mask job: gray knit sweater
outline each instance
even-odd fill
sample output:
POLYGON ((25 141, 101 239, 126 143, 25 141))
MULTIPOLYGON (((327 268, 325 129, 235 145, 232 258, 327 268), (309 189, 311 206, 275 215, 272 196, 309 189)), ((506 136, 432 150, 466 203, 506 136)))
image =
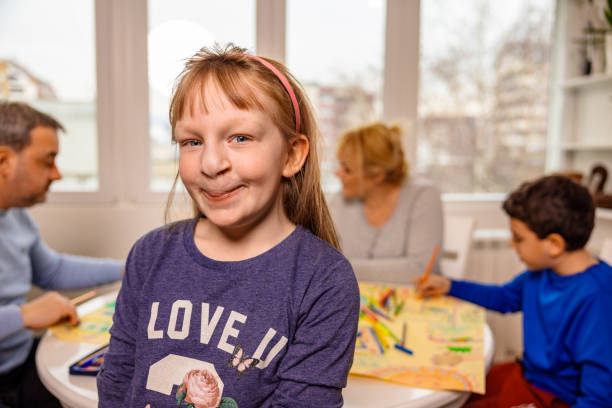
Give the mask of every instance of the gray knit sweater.
MULTIPOLYGON (((420 275, 425 271, 435 245, 442 245, 443 219, 440 192, 436 188, 421 181, 413 180, 403 186, 394 212, 386 223, 378 228, 369 224, 365 216, 362 200, 345 200, 340 193, 328 195, 328 202, 337 230, 343 252, 352 264, 358 280, 407 284, 411 283, 413 277, 420 275)), ((438 262, 432 273, 439 273, 438 262)))

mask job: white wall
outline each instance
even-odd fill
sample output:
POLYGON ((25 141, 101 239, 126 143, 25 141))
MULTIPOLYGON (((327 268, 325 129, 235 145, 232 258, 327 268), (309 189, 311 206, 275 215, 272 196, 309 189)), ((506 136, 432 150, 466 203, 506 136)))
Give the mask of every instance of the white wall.
MULTIPOLYGON (((48 245, 58 251, 88 256, 122 258, 126 257, 132 244, 142 235, 148 231, 164 224, 164 213, 165 203, 138 204, 129 202, 117 202, 106 204, 72 204, 48 203, 33 207, 30 212, 39 224, 41 235, 48 245)), ((462 202, 444 202, 444 213, 451 215, 471 214, 477 216, 477 228, 507 228, 507 221, 501 209, 499 201, 485 202, 466 201, 462 202)), ((178 197, 178 213, 188 214, 188 205, 178 197)))
MULTIPOLYGON (((164 216, 165 202, 142 204, 126 202, 117 202, 108 204, 76 204, 72 205, 55 203, 42 204, 32 208, 30 212, 39 224, 42 237, 50 247, 61 252, 100 257, 111 257, 121 259, 126 257, 132 244, 142 235, 151 229, 164 225, 164 216)), ((444 201, 444 215, 468 215, 476 217, 476 229, 508 229, 508 219, 501 207, 501 199, 488 201, 444 201)), ((599 253, 604 237, 612 237, 612 210, 603 211, 599 210, 596 226, 588 246, 594 253, 599 253)), ((177 197, 173 219, 185 217, 189 214, 189 201, 177 197)))

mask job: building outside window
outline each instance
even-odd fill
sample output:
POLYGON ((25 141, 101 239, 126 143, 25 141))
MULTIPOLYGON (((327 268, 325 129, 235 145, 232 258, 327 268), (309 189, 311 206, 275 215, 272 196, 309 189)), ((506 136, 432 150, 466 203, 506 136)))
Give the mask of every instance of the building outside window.
POLYGON ((168 113, 174 81, 182 70, 186 60, 202 47, 211 46, 216 43, 223 47, 231 42, 250 51, 255 53, 255 0, 227 0, 223 1, 205 0, 192 0, 175 3, 162 0, 148 0, 148 58, 149 92, 149 118, 151 169, 150 187, 152 191, 169 191, 177 172, 176 161, 178 150, 171 143, 171 130, 168 113))
POLYGON ((340 182, 334 175, 337 166, 335 151, 338 138, 342 132, 350 128, 382 117, 382 87, 383 83, 386 1, 324 0, 313 0, 306 2, 299 0, 287 0, 286 62, 290 70, 304 86, 317 114, 318 122, 322 134, 321 155, 322 183, 325 190, 339 190, 340 182), (350 18, 346 18, 349 9, 350 18))
POLYGON ((60 154, 56 162, 64 178, 50 185, 53 191, 95 191, 99 188, 96 107, 96 91, 94 2, 90 0, 59 0, 51 2, 40 0, 5 0, 0 3, 0 100, 22 101, 58 119, 66 129, 66 134, 60 136, 60 154))
POLYGON ((510 191, 523 181, 541 176, 544 172, 546 159, 547 117, 552 25, 555 1, 551 0, 501 2, 481 0, 467 0, 460 2, 449 0, 428 0, 421 2, 421 47, 417 161, 417 171, 426 175, 446 193, 493 193, 510 191))
MULTIPOLYGON (((411 148, 417 142, 411 172, 425 175, 445 193, 490 193, 510 191, 522 181, 539 176, 545 171, 551 41, 554 0, 517 0, 510 2, 483 0, 429 0, 420 2, 420 59, 409 63, 419 64, 418 121, 407 133, 411 148)), ((340 184, 333 174, 337 165, 334 155, 338 136, 349 128, 384 117, 383 94, 385 71, 391 69, 405 71, 402 67, 385 67, 387 1, 382 0, 286 1, 285 27, 256 27, 256 9, 271 11, 254 0, 206 1, 187 0, 176 4, 158 0, 140 0, 128 11, 148 10, 149 155, 149 190, 165 192, 170 188, 176 174, 176 148, 170 142, 168 108, 173 83, 185 62, 200 46, 233 43, 255 52, 256 32, 264 30, 274 38, 284 37, 286 65, 305 87, 315 107, 322 134, 322 179, 325 190, 337 190, 340 184)), ((96 84, 94 1, 60 0, 51 3, 38 0, 6 0, 0 3, 0 98, 25 101, 58 118, 68 130, 60 139, 62 152, 57 162, 65 178, 51 187, 56 191, 96 191, 99 187, 96 84)))

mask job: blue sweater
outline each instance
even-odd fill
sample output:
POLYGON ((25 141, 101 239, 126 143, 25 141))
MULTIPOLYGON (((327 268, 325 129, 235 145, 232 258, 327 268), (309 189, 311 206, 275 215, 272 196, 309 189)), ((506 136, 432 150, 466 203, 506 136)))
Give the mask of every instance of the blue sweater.
POLYGON ((576 275, 560 276, 549 269, 532 272, 526 271, 502 286, 453 281, 449 294, 499 312, 523 312, 524 364, 524 375, 530 383, 559 397, 576 407, 609 407, 612 403, 612 298, 612 269, 606 262, 601 262, 576 275))
POLYGON ((242 261, 222 262, 204 256, 194 244, 194 219, 148 233, 134 245, 128 258, 124 280, 117 300, 111 333, 110 350, 105 356, 103 368, 97 379, 100 407, 160 407, 185 406, 197 400, 200 407, 233 406, 232 399, 242 408, 290 407, 295 408, 317 407, 328 408, 342 406, 341 388, 345 386, 354 351, 359 309, 359 289, 349 262, 331 246, 299 226, 286 239, 262 254, 242 261))
POLYGON ((104 260, 58 254, 46 246, 40 238, 37 226, 24 209, 13 208, 5 211, 0 209, 0 374, 5 373, 24 362, 30 350, 32 342, 32 331, 25 329, 19 306, 25 303, 25 297, 32 283, 47 289, 72 289, 100 284, 120 279, 123 263, 111 260, 104 260))

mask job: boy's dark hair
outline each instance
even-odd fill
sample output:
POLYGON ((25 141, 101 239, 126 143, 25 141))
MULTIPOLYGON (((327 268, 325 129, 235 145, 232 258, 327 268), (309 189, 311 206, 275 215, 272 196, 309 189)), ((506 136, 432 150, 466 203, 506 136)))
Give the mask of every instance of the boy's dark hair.
POLYGON ((593 229, 595 210, 593 200, 587 188, 564 176, 547 176, 531 182, 524 183, 504 201, 503 208, 508 215, 525 223, 539 238, 543 239, 552 233, 559 233, 566 242, 566 251, 571 251, 583 248, 586 244, 593 229))
POLYGON ((0 102, 0 145, 8 146, 14 150, 19 152, 30 143, 31 139, 30 131, 38 126, 50 127, 58 130, 65 131, 64 127, 54 118, 31 107, 25 103, 15 102, 0 102))

